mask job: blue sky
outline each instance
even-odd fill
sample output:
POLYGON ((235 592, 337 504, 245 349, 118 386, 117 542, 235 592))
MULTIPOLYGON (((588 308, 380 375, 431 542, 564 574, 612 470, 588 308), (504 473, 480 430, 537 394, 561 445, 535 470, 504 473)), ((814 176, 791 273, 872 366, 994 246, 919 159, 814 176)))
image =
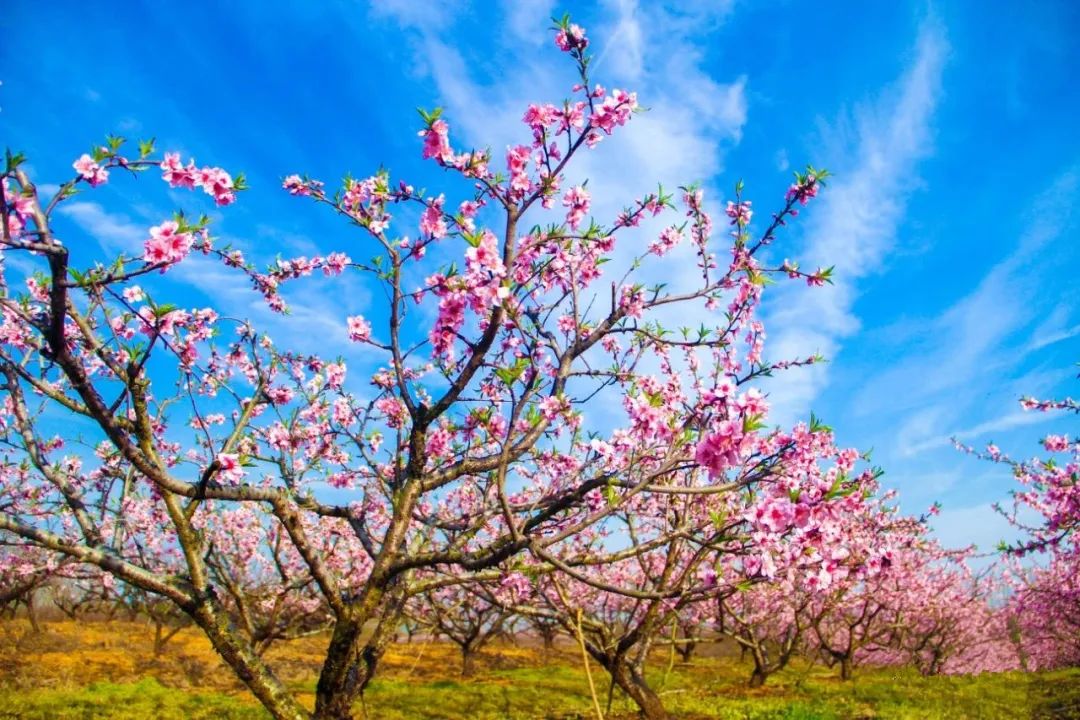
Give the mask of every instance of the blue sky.
MULTIPOLYGON (((1007 473, 953 451, 950 434, 979 446, 991 441, 1022 457, 1036 452, 1035 440, 1051 430, 1077 433, 1074 420, 1021 413, 1015 401, 1021 394, 1078 396, 1076 361, 1080 361, 1080 242, 1075 200, 1080 190, 1079 96, 1069 78, 1079 61, 1080 6, 1075 3, 714 3, 673 7, 625 0, 574 12, 589 30, 597 55, 593 78, 609 87, 633 88, 649 111, 590 156, 584 167, 600 209, 619 207, 655 186, 701 181, 717 204, 742 177, 760 214, 776 205, 793 170, 811 162, 836 174, 830 188, 773 252, 811 265, 836 264, 837 285, 815 293, 785 286, 766 306, 770 356, 824 352, 830 364, 777 379, 770 386, 778 421, 804 417, 811 408, 835 427, 841 443, 870 448, 910 512, 943 501, 937 531, 950 544, 976 542, 987 550, 1010 530, 988 507, 1012 486, 1007 473)), ((159 146, 246 174, 252 189, 223 214, 184 193, 165 199, 156 183, 117 181, 68 205, 65 237, 82 240, 88 256, 140 244, 146 229, 172 211, 168 201, 216 216, 215 233, 259 260, 341 248, 365 257, 346 225, 279 190, 281 176, 302 171, 325 180, 370 174, 381 164, 419 186, 445 183, 437 169, 419 158, 417 106, 445 106, 455 144, 496 148, 528 139, 518 119, 527 101, 561 101, 574 78, 550 41, 548 17, 574 8, 549 2, 488 4, 380 3, 42 3, 13 1, 0 21, 0 141, 27 153, 40 183, 69 177, 71 161, 108 133, 157 138, 159 146)), ((169 280, 194 305, 212 298, 233 314, 253 316, 269 326, 281 344, 356 355, 345 343, 344 313, 366 312, 373 299, 362 285, 347 279, 294 291, 290 320, 271 319, 243 284, 210 266, 195 266, 169 280)))

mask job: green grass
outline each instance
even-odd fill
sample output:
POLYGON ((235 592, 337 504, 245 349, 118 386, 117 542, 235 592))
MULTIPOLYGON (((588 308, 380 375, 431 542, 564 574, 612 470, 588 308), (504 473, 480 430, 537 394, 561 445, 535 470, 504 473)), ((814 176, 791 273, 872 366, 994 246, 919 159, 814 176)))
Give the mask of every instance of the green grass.
POLYGON ((95 683, 83 688, 53 690, 40 688, 20 691, 0 689, 0 720, 96 720, 106 718, 113 720, 263 720, 269 716, 259 707, 227 695, 176 690, 165 687, 152 677, 133 683, 95 683))
MULTIPOLYGON (((661 667, 650 678, 674 716, 691 720, 899 720, 1055 720, 1080 717, 1080 669, 1031 676, 1019 674, 924 678, 912 672, 862 669, 853 681, 843 684, 822 668, 779 673, 762 690, 750 691, 744 685, 746 668, 725 660, 702 660, 687 668, 678 668, 666 677, 661 667)), ((367 716, 373 720, 514 719, 528 720, 594 718, 584 676, 579 667, 560 665, 488 671, 469 681, 443 679, 424 681, 390 678, 376 679, 364 697, 367 716)), ((228 695, 168 688, 151 678, 132 683, 95 683, 82 688, 17 690, 0 688, 0 720, 86 720, 102 718, 121 720, 261 720, 268 716, 249 699, 228 695)), ((632 706, 616 694, 611 717, 630 718, 635 715, 632 706)), ((606 701, 607 677, 595 675, 602 704, 606 701)))

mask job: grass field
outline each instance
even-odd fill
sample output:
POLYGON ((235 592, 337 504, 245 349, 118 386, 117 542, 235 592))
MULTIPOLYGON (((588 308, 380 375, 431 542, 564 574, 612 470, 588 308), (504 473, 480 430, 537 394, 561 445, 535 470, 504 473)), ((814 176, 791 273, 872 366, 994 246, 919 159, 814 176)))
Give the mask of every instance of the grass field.
MULTIPOLYGON (((140 623, 45 623, 39 634, 20 621, 0 622, 0 719, 59 720, 114 718, 121 720, 255 719, 268 717, 220 663, 206 641, 195 631, 181 631, 157 659, 152 654, 152 629, 140 623)), ((774 676, 764 688, 749 691, 744 684, 750 669, 731 657, 700 657, 688 665, 670 664, 658 656, 651 679, 675 717, 741 720, 956 719, 1080 718, 1080 670, 1038 675, 1017 674, 924 678, 910 671, 859 669, 853 682, 841 683, 828 668, 800 666, 774 676)), ((580 658, 570 646, 547 654, 532 648, 494 646, 479 658, 477 676, 465 681, 458 678, 459 659, 453 646, 416 642, 393 647, 355 716, 376 719, 595 718, 580 658)), ((268 655, 282 678, 310 704, 324 639, 310 638, 273 647, 268 655)), ((636 715, 631 705, 616 693, 609 718, 630 718, 636 715)), ((606 700, 606 675, 594 665, 603 704, 606 700)))

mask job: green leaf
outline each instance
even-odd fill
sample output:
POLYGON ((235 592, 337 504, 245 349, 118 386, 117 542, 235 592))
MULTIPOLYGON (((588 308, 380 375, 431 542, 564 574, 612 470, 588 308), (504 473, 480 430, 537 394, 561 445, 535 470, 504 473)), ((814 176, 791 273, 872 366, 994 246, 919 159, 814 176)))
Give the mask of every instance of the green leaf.
POLYGON ((603 493, 606 501, 609 507, 617 507, 619 503, 619 495, 612 484, 605 485, 603 493))
POLYGON ((825 432, 830 433, 834 431, 832 427, 821 422, 821 421, 811 410, 810 423, 810 432, 825 432))
POLYGON ((25 156, 23 153, 19 152, 12 153, 10 149, 6 149, 6 172, 9 173, 13 172, 18 166, 25 162, 25 156))
POLYGON ((531 364, 527 358, 519 358, 512 367, 504 368, 496 368, 495 373, 508 387, 519 379, 525 370, 531 364))

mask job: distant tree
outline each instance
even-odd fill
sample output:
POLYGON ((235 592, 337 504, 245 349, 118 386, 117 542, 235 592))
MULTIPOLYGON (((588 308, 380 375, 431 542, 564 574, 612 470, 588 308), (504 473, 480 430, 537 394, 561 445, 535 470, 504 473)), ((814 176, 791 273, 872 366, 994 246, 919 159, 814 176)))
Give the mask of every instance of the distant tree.
MULTIPOLYGON (((957 443, 960 449, 980 458, 1007 467, 1020 486, 1012 491, 1012 507, 995 506, 1024 535, 1018 543, 998 547, 1005 557, 1010 588, 1007 628, 1002 632, 1011 636, 1023 663, 1033 670, 1080 665, 1080 549, 1080 435, 1054 432, 1046 435, 1041 442, 1044 456, 1017 461, 992 442, 982 451, 957 443)), ((1080 405, 1074 399, 1040 400, 1027 396, 1019 400, 1024 411, 1052 413, 1075 419, 1080 413, 1080 405)))
POLYGON ((481 595, 462 585, 452 585, 432 590, 413 598, 410 604, 410 614, 429 626, 435 635, 442 635, 458 646, 461 656, 461 677, 471 677, 475 672, 475 659, 480 650, 503 633, 512 616, 507 610, 498 604, 489 601, 481 595))

